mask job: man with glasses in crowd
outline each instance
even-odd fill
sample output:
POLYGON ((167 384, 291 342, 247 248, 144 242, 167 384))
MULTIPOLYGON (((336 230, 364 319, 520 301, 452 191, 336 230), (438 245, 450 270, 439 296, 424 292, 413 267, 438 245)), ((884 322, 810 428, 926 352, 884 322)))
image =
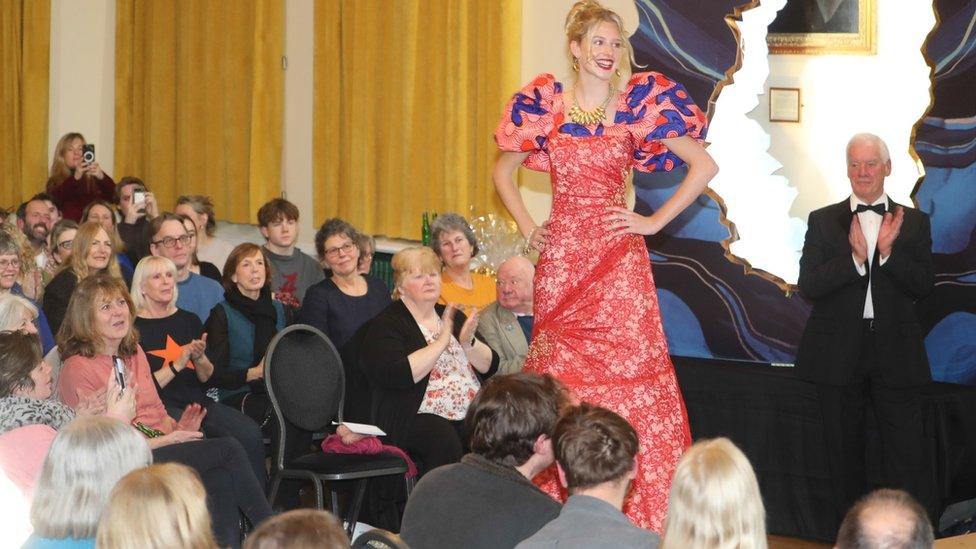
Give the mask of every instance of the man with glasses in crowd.
POLYGON ((219 283, 190 271, 190 263, 192 259, 189 252, 190 237, 180 217, 170 212, 166 212, 149 221, 149 251, 154 256, 166 257, 173 262, 177 270, 176 276, 178 292, 176 307, 195 313, 204 324, 208 319, 211 309, 223 300, 223 289, 219 283))

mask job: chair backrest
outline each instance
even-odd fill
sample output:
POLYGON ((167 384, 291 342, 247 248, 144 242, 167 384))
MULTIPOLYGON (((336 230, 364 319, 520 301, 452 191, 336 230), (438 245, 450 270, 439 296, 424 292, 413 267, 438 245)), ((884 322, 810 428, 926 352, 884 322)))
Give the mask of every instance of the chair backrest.
POLYGON ((374 529, 363 533, 355 539, 351 548, 400 549, 409 549, 409 545, 398 535, 382 529, 374 529))
POLYGON ((327 429, 333 419, 342 420, 342 407, 344 396, 344 372, 339 354, 335 347, 321 331, 309 325, 297 324, 280 331, 270 342, 265 358, 265 383, 270 401, 280 430, 282 439, 275 451, 275 461, 279 468, 284 467, 286 440, 289 424, 305 431, 313 432, 327 429))

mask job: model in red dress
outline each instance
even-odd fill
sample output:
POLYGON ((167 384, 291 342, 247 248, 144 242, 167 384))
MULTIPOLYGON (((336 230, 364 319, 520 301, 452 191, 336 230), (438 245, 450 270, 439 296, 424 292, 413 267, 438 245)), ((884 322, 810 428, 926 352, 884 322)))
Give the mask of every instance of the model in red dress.
MULTIPOLYGON (((612 42, 621 40, 618 26, 603 19, 569 45, 580 71, 574 90, 568 92, 552 75, 543 74, 530 81, 509 103, 494 136, 503 153, 495 172, 496 188, 531 245, 541 249, 535 280, 535 320, 533 337, 525 367, 527 371, 551 373, 564 382, 579 399, 615 410, 633 425, 641 438, 637 475, 624 511, 639 526, 662 532, 672 474, 681 455, 690 444, 687 416, 668 352, 646 246, 642 234, 653 234, 687 206, 704 188, 717 169, 699 142, 707 121, 682 86, 655 72, 634 74, 620 95, 607 86, 622 55, 612 42), (673 197, 648 218, 625 209, 626 179, 631 167, 642 171, 668 170, 684 164, 678 152, 688 161, 689 173, 673 197), (518 164, 551 174, 553 201, 549 222, 538 228, 529 216, 510 174, 518 164), (588 88, 597 105, 606 99, 608 116, 593 124, 575 122, 567 115, 573 104, 582 104, 588 88), (584 39, 590 47, 578 47, 584 39)), ((554 474, 541 481, 549 493, 559 493, 554 474)))

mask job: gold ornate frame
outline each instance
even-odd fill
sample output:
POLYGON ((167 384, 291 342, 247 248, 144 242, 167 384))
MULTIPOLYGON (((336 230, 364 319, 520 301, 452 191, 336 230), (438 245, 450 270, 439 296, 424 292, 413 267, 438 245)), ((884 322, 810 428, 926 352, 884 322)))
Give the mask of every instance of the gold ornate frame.
POLYGON ((876 37, 876 6, 877 0, 859 0, 858 11, 858 33, 771 33, 767 35, 767 43, 770 54, 797 54, 814 55, 837 54, 862 55, 875 55, 877 50, 876 37))

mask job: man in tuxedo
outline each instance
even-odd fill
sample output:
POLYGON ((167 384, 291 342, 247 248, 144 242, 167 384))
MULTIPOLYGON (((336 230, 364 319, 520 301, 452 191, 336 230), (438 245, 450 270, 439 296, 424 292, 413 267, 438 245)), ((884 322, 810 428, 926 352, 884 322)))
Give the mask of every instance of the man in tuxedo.
POLYGON ((884 485, 907 490, 935 515, 934 483, 924 455, 920 389, 931 380, 921 329, 915 310, 915 301, 932 291, 934 280, 929 217, 920 211, 894 203, 884 192, 884 181, 891 169, 887 146, 873 134, 857 134, 847 145, 847 170, 852 189, 850 198, 810 213, 800 265, 799 288, 814 305, 798 349, 796 368, 799 376, 816 384, 821 404, 829 464, 838 519, 866 490, 864 416, 869 404, 876 414, 882 444, 884 485))
POLYGON ((485 308, 480 315, 478 331, 488 345, 500 355, 499 374, 505 374, 520 372, 524 365, 532 332, 533 322, 533 293, 534 266, 525 256, 515 256, 508 259, 500 265, 496 284, 497 300, 485 308))

